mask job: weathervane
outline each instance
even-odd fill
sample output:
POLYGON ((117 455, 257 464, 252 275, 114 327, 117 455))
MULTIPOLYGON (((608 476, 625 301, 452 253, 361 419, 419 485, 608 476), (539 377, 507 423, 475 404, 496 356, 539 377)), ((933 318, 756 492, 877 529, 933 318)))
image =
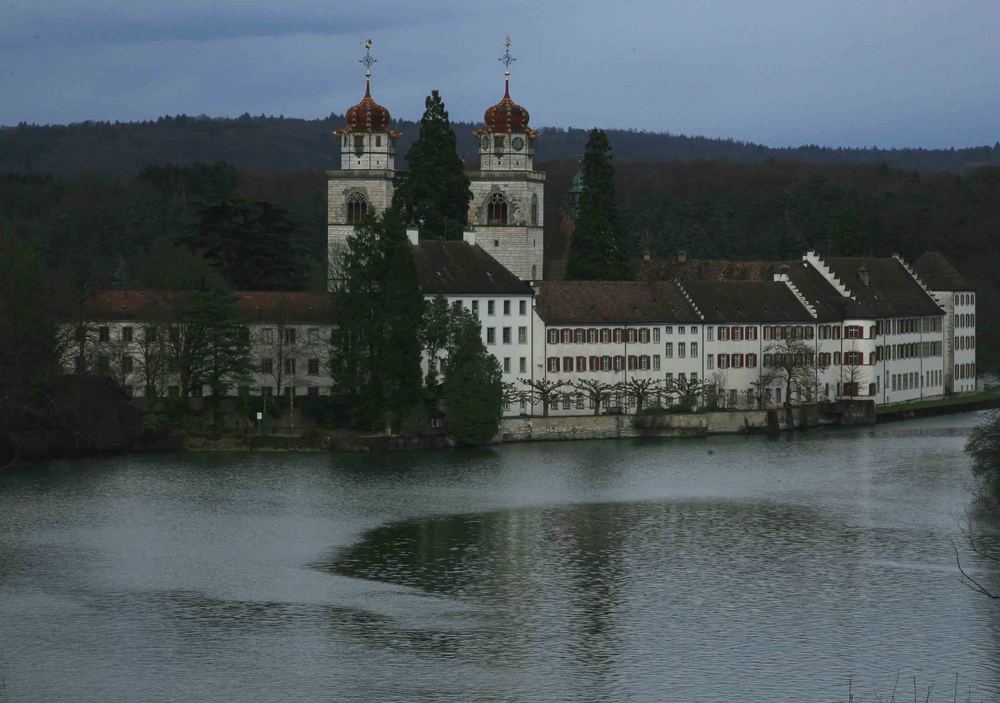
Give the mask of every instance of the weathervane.
POLYGON ((358 61, 365 67, 365 72, 366 80, 370 79, 371 75, 371 66, 378 61, 371 54, 370 50, 373 43, 371 38, 368 38, 362 43, 366 50, 365 56, 358 61))
POLYGON ((510 73, 510 64, 517 59, 511 56, 510 51, 511 40, 508 34, 505 38, 505 52, 503 56, 498 59, 499 61, 505 65, 505 76, 509 77, 510 73))

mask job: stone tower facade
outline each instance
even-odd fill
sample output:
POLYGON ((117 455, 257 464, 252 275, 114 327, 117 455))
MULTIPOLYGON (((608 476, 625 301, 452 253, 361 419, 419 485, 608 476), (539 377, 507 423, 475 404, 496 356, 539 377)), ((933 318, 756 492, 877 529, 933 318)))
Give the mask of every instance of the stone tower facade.
POLYGON ((371 71, 366 69, 366 90, 363 99, 347 111, 345 128, 335 131, 341 146, 341 169, 327 172, 328 186, 328 258, 329 286, 332 290, 342 271, 341 263, 347 250, 347 240, 353 234, 355 225, 361 222, 372 213, 381 213, 391 205, 394 191, 395 163, 395 141, 401 134, 389 127, 390 115, 388 110, 375 102, 371 95, 371 71))
POLYGON ((508 52, 504 96, 499 103, 487 109, 484 116, 485 126, 474 133, 479 140, 480 170, 469 172, 473 197, 470 203, 469 225, 475 232, 476 243, 514 274, 525 280, 541 280, 543 276, 544 250, 543 239, 544 188, 545 173, 533 170, 534 145, 539 133, 529 127, 529 112, 511 99, 509 88, 510 77, 508 52))

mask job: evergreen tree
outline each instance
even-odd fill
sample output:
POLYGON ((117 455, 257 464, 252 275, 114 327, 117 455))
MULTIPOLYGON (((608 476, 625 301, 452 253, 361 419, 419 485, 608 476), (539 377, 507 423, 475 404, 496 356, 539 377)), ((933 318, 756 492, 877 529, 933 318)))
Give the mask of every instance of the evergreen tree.
POLYGON ((423 306, 423 302, 411 247, 405 244, 396 247, 389 259, 386 271, 384 310, 384 350, 382 367, 384 403, 388 426, 398 429, 402 420, 418 406, 422 399, 421 345, 419 340, 423 306))
POLYGON ((469 311, 457 308, 452 315, 452 331, 443 386, 443 398, 448 418, 447 423, 448 433, 458 444, 471 445, 486 443, 495 436, 502 416, 503 408, 503 391, 500 366, 495 357, 489 353, 482 341, 480 323, 477 317, 469 311))
POLYGON ((201 208, 198 229, 180 241, 211 264, 238 290, 300 290, 305 282, 305 267, 299 242, 300 228, 284 209, 265 201, 227 199, 201 208))
POLYGON ((344 273, 338 292, 344 313, 339 340, 331 362, 334 377, 338 384, 338 394, 358 410, 360 423, 369 427, 397 424, 421 396, 418 335, 422 306, 418 282, 403 218, 396 208, 391 208, 381 215, 371 213, 348 240, 348 248, 343 261, 344 273))
POLYGON ((463 161, 457 153, 456 138, 439 93, 435 89, 425 102, 426 108, 420 123, 419 137, 407 153, 408 173, 398 175, 394 201, 409 222, 417 224, 423 237, 428 239, 461 240, 468 220, 468 204, 472 197, 469 178, 465 173, 463 161))
POLYGON ((618 214, 610 143, 604 131, 596 128, 590 131, 583 159, 583 191, 580 197, 579 216, 574 230, 567 268, 567 278, 574 280, 625 280, 631 277, 629 266, 629 250, 626 233, 618 214))

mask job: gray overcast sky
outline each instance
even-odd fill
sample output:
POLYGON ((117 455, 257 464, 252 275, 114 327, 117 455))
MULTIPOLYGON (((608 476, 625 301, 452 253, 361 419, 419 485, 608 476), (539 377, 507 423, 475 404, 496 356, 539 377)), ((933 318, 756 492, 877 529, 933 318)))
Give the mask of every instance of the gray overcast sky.
POLYGON ((505 33, 513 39, 512 96, 531 111, 533 126, 617 127, 734 138, 779 146, 812 143, 835 146, 965 146, 1000 141, 1000 0, 642 0, 631 2, 540 0, 480 3, 475 0, 380 1, 310 0, 0 0, 0 124, 143 119, 178 113, 232 116, 246 112, 314 118, 343 111, 362 96, 361 40, 370 35, 375 40, 374 96, 397 117, 418 118, 428 91, 439 88, 454 120, 481 120, 484 109, 502 96, 502 68, 498 62, 505 33))

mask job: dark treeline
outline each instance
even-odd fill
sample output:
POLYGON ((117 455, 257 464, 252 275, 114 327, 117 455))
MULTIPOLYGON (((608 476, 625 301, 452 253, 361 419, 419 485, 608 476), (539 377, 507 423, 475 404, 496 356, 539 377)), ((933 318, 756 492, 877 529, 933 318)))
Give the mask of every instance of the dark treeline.
MULTIPOLYGON (((254 172, 329 169, 339 162, 339 145, 330 133, 345 122, 340 114, 317 120, 245 115, 235 119, 179 116, 134 123, 87 122, 63 125, 0 127, 0 173, 34 173, 72 176, 96 170, 120 179, 132 178, 150 163, 186 163, 223 161, 254 172)), ((665 161, 720 160, 735 163, 756 163, 775 159, 820 164, 884 164, 904 170, 960 172, 985 165, 1000 165, 1000 145, 955 149, 863 149, 831 148, 812 145, 790 148, 775 148, 733 140, 625 130, 607 130, 617 161, 665 161)), ((535 158, 540 161, 582 158, 588 130, 581 129, 542 128, 535 158)), ((473 123, 453 123, 459 154, 465 160, 477 159, 477 141, 472 137, 473 123)), ((402 156, 417 138, 420 123, 402 120, 394 124, 403 133, 396 147, 402 156)))
MULTIPOLYGON (((648 251, 655 256, 672 257, 682 248, 693 258, 774 259, 796 258, 809 247, 828 254, 901 254, 911 261, 928 249, 942 251, 980 290, 978 359, 983 367, 998 367, 996 330, 1000 321, 1000 253, 995 245, 1000 226, 1000 168, 975 169, 962 174, 903 171, 883 165, 825 166, 776 161, 754 164, 711 162, 661 163, 619 161, 616 154, 616 183, 620 212, 630 236, 634 257, 648 251)), ((108 285, 136 287, 136 264, 157 239, 179 240, 198 232, 206 200, 233 199, 271 203, 286 213, 302 264, 293 286, 278 280, 271 287, 324 288, 326 197, 323 171, 255 172, 218 165, 180 169, 148 168, 137 178, 126 183, 92 173, 69 179, 32 175, 0 176, 0 228, 35 242, 49 267, 70 255, 89 256, 86 241, 99 253, 101 281, 108 285)), ((546 255, 552 259, 566 255, 558 209, 579 166, 574 159, 539 164, 547 172, 546 255)))

